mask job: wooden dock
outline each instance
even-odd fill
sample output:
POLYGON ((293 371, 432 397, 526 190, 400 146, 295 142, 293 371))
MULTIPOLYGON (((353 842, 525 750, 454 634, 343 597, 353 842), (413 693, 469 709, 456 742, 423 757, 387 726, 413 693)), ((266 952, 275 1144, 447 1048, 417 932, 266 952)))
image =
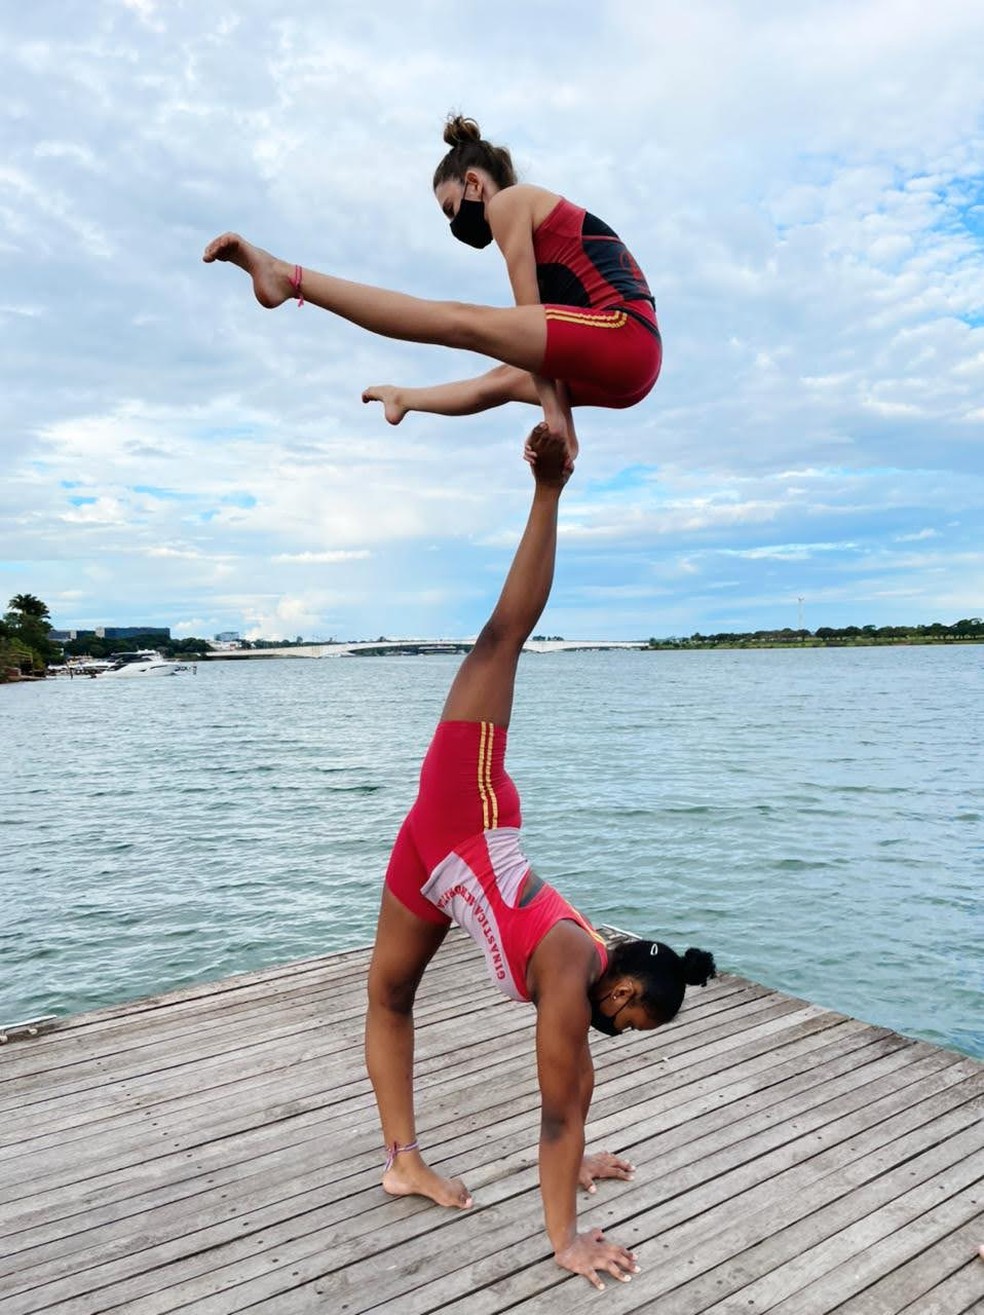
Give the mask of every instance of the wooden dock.
POLYGON ((533 1010, 501 1000, 487 983, 478 952, 454 932, 425 977, 417 1008, 419 1136, 434 1167, 465 1177, 477 1204, 468 1213, 448 1212, 416 1199, 390 1200, 378 1186, 383 1152, 361 1051, 366 950, 337 954, 68 1019, 50 1033, 0 1047, 0 1313, 188 1312, 347 1315, 388 1310, 398 1315, 613 1312, 815 1315, 953 1315, 984 1310, 984 1264, 975 1254, 984 1237, 984 1066, 964 1056, 904 1038, 728 975, 689 995, 683 1015, 663 1031, 594 1043, 597 1077, 589 1145, 624 1153, 638 1166, 634 1181, 602 1183, 595 1196, 582 1196, 581 1227, 600 1226, 637 1251, 643 1271, 625 1286, 609 1281, 603 1295, 555 1267, 542 1231, 536 1169, 538 1100, 533 1057, 533 1010))

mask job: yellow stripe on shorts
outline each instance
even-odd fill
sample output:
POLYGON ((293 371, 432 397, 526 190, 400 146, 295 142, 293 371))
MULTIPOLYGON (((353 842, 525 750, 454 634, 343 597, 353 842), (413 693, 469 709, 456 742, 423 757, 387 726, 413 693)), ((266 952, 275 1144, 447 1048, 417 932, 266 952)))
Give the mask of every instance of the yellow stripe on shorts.
POLYGON ((478 760, 478 789, 482 805, 484 830, 495 829, 498 823, 498 801, 492 782, 492 772, 494 733, 494 724, 482 721, 481 726, 478 760))
POLYGON ((488 732, 488 746, 486 758, 486 787, 491 803, 491 829, 497 828, 498 822, 498 802, 492 779, 493 755, 495 728, 494 723, 489 723, 488 732))
POLYGON ((610 329, 619 329, 627 323, 628 317, 623 311, 587 312, 560 310, 548 306, 545 310, 545 318, 570 323, 580 324, 590 327, 610 329))

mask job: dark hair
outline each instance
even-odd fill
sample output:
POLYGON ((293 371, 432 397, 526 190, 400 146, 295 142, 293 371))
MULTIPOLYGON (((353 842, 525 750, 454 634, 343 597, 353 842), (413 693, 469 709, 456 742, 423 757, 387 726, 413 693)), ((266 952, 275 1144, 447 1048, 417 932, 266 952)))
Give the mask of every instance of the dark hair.
POLYGON ((609 974, 630 976, 639 980, 643 987, 642 1002, 651 1016, 663 1023, 669 1022, 679 1011, 687 985, 703 986, 717 974, 713 954, 701 949, 689 947, 682 958, 665 943, 640 940, 631 940, 617 944, 610 953, 608 968, 609 974))
POLYGON ((443 139, 451 147, 435 170, 433 185, 434 190, 445 180, 463 181, 467 170, 471 168, 483 168, 501 189, 516 184, 517 178, 509 151, 504 147, 497 147, 482 138, 480 128, 475 120, 458 115, 449 115, 445 125, 443 139))

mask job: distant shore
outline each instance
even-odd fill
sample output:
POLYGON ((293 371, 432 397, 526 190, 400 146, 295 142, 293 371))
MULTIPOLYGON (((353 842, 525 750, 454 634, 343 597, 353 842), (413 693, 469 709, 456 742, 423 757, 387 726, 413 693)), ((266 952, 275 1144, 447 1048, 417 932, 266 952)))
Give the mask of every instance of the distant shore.
MULTIPOLYGON (((874 648, 915 646, 960 647, 984 642, 984 623, 977 616, 948 626, 939 623, 916 627, 850 627, 835 629, 734 632, 633 640, 571 640, 556 636, 535 635, 522 650, 532 654, 627 650, 640 652, 841 648, 874 648)), ((261 641, 213 646, 210 641, 179 641, 181 652, 166 655, 182 662, 251 661, 276 658, 315 659, 343 657, 467 655, 475 641, 419 638, 392 639, 383 637, 373 640, 342 642, 297 641, 284 643, 261 641), (191 650, 191 643, 201 643, 203 648, 191 650)), ((47 678, 37 666, 31 672, 0 662, 0 683, 19 684, 47 678)))
MULTIPOLYGON (((958 637, 912 636, 899 637, 885 636, 819 637, 811 634, 803 638, 760 638, 753 636, 709 636, 700 638, 631 640, 584 640, 536 639, 526 642, 523 652, 544 654, 549 653, 627 650, 641 652, 670 651, 698 651, 722 649, 777 649, 894 647, 924 645, 960 646, 984 641, 984 634, 958 637)), ((271 658, 311 658, 395 656, 419 656, 468 653, 473 645, 471 641, 410 639, 399 640, 360 641, 351 643, 297 644, 274 647, 211 650, 200 655, 205 661, 235 661, 271 658)))
POLYGON ((805 639, 787 640, 769 640, 741 639, 726 640, 704 639, 699 641, 689 640, 651 640, 643 647, 652 650, 751 649, 784 649, 864 647, 939 646, 957 647, 984 642, 984 635, 959 637, 919 637, 889 638, 871 637, 823 639, 812 636, 805 639))

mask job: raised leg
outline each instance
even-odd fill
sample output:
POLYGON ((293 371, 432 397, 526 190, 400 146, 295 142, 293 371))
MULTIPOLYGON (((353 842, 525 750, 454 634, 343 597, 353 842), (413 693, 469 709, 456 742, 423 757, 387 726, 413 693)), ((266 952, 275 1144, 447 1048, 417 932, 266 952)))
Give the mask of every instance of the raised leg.
MULTIPOLYGON (((409 1146, 416 1141, 413 1084, 414 1023, 413 1008, 416 991, 424 970, 445 937, 448 928, 423 921, 403 906, 388 889, 384 889, 369 975, 365 1044, 366 1063, 375 1094, 386 1147, 409 1146)), ((417 1149, 399 1153, 383 1174, 382 1187, 392 1195, 423 1195, 444 1206, 469 1207, 472 1201, 462 1181, 444 1178, 430 1169, 417 1149)))
POLYGON ((532 469, 536 487, 527 523, 496 606, 454 679, 442 713, 442 720, 490 721, 499 726, 509 726, 517 665, 522 648, 540 617, 548 599, 553 579, 556 552, 559 497, 570 472, 567 461, 567 448, 563 440, 540 425, 535 428, 527 444, 532 453, 532 469))
POLYGON ((448 416, 472 415, 514 401, 538 405, 540 400, 532 377, 529 372, 510 365, 500 365, 478 377, 446 384, 418 388, 377 385, 365 389, 362 395, 363 402, 376 401, 383 403, 385 418, 391 424, 398 425, 409 411, 448 416))
MULTIPOLYGON (((546 345, 546 321, 543 306, 536 304, 500 308, 445 301, 430 301, 319 273, 304 267, 301 287, 305 300, 385 337, 475 351, 536 374, 543 362, 546 345)), ((226 261, 237 265, 251 275, 257 300, 268 309, 278 306, 295 294, 292 279, 296 267, 247 242, 237 234, 227 233, 213 240, 202 255, 205 262, 226 261)))

